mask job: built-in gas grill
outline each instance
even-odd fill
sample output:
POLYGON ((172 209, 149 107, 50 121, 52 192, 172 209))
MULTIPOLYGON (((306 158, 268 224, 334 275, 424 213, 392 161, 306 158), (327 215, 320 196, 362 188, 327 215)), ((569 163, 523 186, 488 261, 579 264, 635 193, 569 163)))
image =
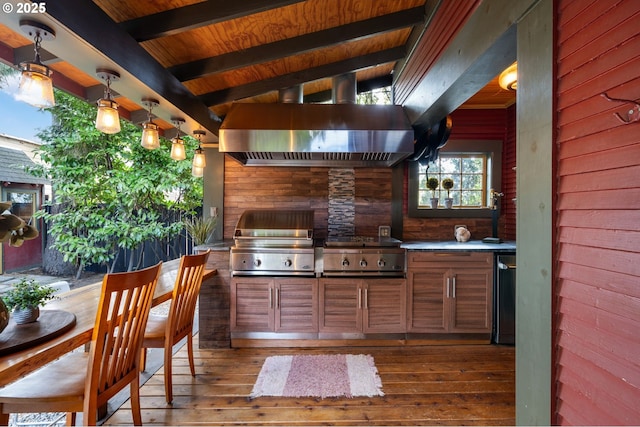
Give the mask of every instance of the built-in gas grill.
POLYGON ((248 275, 257 276, 287 276, 291 275, 320 276, 380 276, 403 277, 406 270, 405 265, 406 261, 405 250, 400 247, 401 241, 388 237, 330 237, 322 245, 314 246, 314 212, 310 210, 246 210, 237 223, 234 236, 235 244, 231 249, 230 258, 231 275, 236 276, 248 275))
POLYGON ((329 276, 361 275, 370 276, 387 276, 402 277, 405 273, 405 250, 400 247, 401 241, 388 237, 364 237, 357 236, 353 237, 330 238, 326 240, 322 253, 322 275, 329 276))
POLYGON ((238 222, 234 234, 235 246, 231 248, 230 259, 231 275, 315 275, 315 265, 314 242, 313 234, 314 216, 313 210, 248 210, 243 213, 238 222))

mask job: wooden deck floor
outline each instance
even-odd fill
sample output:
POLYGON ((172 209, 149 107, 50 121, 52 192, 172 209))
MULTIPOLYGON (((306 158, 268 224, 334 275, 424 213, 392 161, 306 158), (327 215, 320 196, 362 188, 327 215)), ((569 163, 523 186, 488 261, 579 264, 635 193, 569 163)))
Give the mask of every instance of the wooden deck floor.
MULTIPOLYGON (((196 342, 196 378, 190 377, 185 347, 174 356, 174 403, 168 406, 164 398, 162 368, 141 389, 142 420, 144 425, 405 425, 515 425, 515 349, 511 347, 486 345, 414 346, 391 347, 349 347, 298 349, 287 348, 233 349, 199 350, 196 342), (303 398, 263 397, 248 399, 265 357, 279 354, 321 354, 347 353, 372 355, 380 375, 385 396, 369 398, 335 398, 325 399, 303 398)), ((132 425, 130 406, 129 400, 106 421, 104 425, 132 425)))

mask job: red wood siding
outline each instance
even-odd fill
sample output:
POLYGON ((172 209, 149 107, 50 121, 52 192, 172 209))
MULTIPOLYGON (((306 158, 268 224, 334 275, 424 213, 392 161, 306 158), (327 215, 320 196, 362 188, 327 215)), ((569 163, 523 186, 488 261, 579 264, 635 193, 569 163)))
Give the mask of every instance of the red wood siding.
POLYGON ((482 0, 472 1, 448 1, 443 3, 436 12, 431 23, 428 27, 425 34, 421 39, 417 46, 411 61, 406 64, 404 70, 394 84, 394 91, 395 103, 402 105, 424 77, 427 72, 446 48, 473 12, 480 4, 482 0))
POLYGON ((502 154, 502 191, 504 195, 501 202, 501 229, 498 234, 503 238, 509 240, 516 240, 516 205, 514 200, 517 196, 516 191, 516 169, 517 164, 516 159, 516 105, 514 105, 506 110, 506 119, 507 123, 502 154))
POLYGON ((6 272, 21 271, 42 266, 42 241, 40 236, 38 238, 24 241, 21 247, 13 247, 9 245, 9 242, 2 243, 3 247, 3 271, 6 272))
POLYGON ((640 213, 640 123, 624 125, 614 116, 615 112, 625 115, 634 104, 607 101, 600 95, 606 91, 611 97, 640 100, 640 2, 633 0, 611 1, 581 1, 559 0, 557 4, 557 100, 558 192, 557 196, 558 256, 558 275, 555 292, 557 298, 555 358, 556 370, 556 423, 566 425, 637 425, 640 421, 640 338, 640 213))

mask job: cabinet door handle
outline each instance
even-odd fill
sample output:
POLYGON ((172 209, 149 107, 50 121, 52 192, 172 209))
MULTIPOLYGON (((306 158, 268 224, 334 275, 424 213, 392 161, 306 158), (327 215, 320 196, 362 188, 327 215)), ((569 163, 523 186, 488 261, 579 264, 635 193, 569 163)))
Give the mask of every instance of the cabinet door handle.
POLYGON ((362 307, 362 289, 360 288, 358 288, 358 309, 361 309, 362 307))
POLYGON ((456 298, 456 277, 454 274, 453 279, 453 298, 456 298))
POLYGON ((451 278, 447 277, 446 292, 446 297, 449 298, 450 296, 450 279, 451 278))
POLYGON ((276 288, 275 291, 276 308, 279 309, 280 307, 280 293, 278 288, 276 288))
POLYGON ((272 309, 273 307, 273 289, 271 288, 269 288, 269 308, 272 309))
POLYGON ((366 287, 364 290, 364 309, 368 309, 368 290, 366 287))

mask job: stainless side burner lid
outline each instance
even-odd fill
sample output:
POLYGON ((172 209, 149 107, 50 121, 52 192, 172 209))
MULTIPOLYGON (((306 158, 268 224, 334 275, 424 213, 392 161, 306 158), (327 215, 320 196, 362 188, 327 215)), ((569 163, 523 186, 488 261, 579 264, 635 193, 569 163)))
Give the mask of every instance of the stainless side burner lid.
POLYGON ((313 246, 314 210, 290 210, 258 209, 256 210, 247 210, 243 213, 238 221, 234 234, 236 246, 253 247, 294 246, 313 246))

